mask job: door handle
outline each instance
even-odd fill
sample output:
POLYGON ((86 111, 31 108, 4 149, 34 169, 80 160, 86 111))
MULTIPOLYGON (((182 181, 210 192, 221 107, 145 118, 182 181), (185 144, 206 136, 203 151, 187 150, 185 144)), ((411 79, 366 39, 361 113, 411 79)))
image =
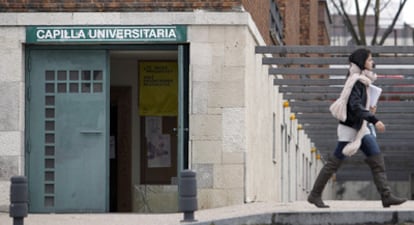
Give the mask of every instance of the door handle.
POLYGON ((101 134, 104 133, 100 130, 81 130, 80 133, 85 134, 101 134))
MULTIPOLYGON (((177 132, 178 130, 178 128, 173 128, 173 132, 177 132)), ((190 130, 187 128, 182 129, 185 131, 183 132, 187 132, 190 130)))

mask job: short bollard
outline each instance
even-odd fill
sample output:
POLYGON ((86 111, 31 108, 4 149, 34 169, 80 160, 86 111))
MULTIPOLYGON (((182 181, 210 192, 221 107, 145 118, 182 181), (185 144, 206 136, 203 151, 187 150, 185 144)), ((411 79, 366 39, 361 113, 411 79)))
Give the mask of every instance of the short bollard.
POLYGON ((196 174, 194 171, 188 170, 184 170, 180 173, 179 184, 179 210, 184 213, 184 219, 180 222, 192 222, 196 221, 194 217, 194 211, 197 210, 197 193, 196 174))
POLYGON ((24 223, 24 217, 27 217, 28 211, 28 191, 27 178, 23 176, 15 176, 11 178, 10 199, 10 206, 9 211, 10 217, 13 217, 13 225, 23 225, 24 223))

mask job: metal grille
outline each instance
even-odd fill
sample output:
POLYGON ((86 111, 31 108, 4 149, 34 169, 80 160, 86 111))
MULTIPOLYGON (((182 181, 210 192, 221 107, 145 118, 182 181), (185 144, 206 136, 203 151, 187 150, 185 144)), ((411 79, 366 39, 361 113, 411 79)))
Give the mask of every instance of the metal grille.
POLYGON ((44 207, 55 207, 55 168, 56 170, 55 149, 56 145, 55 140, 55 126, 56 122, 55 113, 55 98, 57 94, 76 94, 103 93, 103 70, 45 70, 45 119, 44 123, 45 129, 45 143, 44 148, 45 152, 44 165, 44 207))

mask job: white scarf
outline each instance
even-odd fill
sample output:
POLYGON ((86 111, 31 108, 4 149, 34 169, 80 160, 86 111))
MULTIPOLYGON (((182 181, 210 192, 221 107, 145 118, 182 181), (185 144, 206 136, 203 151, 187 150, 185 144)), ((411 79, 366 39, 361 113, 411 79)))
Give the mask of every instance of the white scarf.
MULTIPOLYGON (((346 121, 347 111, 347 102, 353 87, 357 80, 366 85, 367 95, 367 102, 365 108, 369 110, 369 98, 370 98, 368 89, 371 83, 377 79, 377 75, 371 71, 365 70, 361 71, 357 65, 351 63, 349 71, 349 76, 346 81, 339 98, 331 105, 329 109, 334 117, 341 121, 346 121)), ((363 137, 367 132, 367 121, 364 120, 361 128, 358 132, 354 140, 346 145, 342 151, 343 154, 347 156, 351 156, 355 154, 361 145, 361 141, 363 137)))

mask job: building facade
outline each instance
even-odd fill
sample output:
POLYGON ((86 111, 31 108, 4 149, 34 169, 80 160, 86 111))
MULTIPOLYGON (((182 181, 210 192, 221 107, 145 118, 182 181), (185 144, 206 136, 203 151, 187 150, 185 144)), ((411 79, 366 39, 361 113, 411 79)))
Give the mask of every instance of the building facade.
MULTIPOLYGON (((305 199, 322 164, 312 147, 312 143, 295 119, 273 82, 274 76, 269 76, 267 67, 261 64, 262 55, 255 54, 255 45, 291 44, 289 33, 297 25, 288 23, 289 12, 283 20, 278 10, 279 1, 206 1, 70 1, 26 2, 6 1, 0 2, 0 55, 0 89, 3 93, 0 98, 0 144, 0 191, 0 208, 7 210, 9 201, 10 176, 25 175, 29 180, 30 212, 174 212, 178 210, 178 181, 180 170, 191 169, 197 173, 198 205, 200 209, 240 204, 257 201, 291 201, 305 199)), ((308 7, 317 13, 325 1, 309 1, 308 7)), ((311 32, 312 40, 319 40, 319 32, 311 32)), ((316 26, 322 18, 313 16, 316 26)))

